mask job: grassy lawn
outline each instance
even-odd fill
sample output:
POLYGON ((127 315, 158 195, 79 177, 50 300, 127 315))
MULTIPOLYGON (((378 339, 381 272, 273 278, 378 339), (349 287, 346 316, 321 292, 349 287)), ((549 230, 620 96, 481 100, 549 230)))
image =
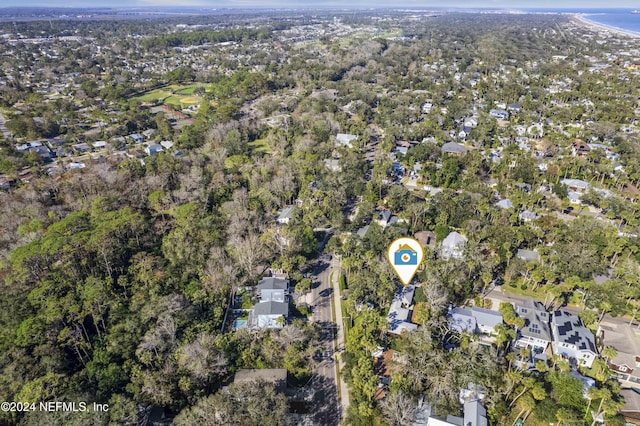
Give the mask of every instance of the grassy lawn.
POLYGON ((137 99, 143 102, 159 101, 168 97, 173 93, 164 89, 155 89, 144 94, 136 98, 137 99))
POLYGON ((514 295, 521 296, 529 297, 534 299, 543 300, 547 297, 547 293, 543 286, 539 286, 535 291, 532 290, 532 286, 530 286, 526 289, 523 290, 521 287, 521 283, 519 280, 515 288, 507 284, 501 286, 501 290, 506 293, 514 295))
POLYGON ((134 98, 142 102, 155 102, 167 104, 179 108, 190 105, 199 103, 202 98, 195 94, 196 88, 203 86, 199 84, 183 85, 174 84, 172 85, 152 90, 134 98))

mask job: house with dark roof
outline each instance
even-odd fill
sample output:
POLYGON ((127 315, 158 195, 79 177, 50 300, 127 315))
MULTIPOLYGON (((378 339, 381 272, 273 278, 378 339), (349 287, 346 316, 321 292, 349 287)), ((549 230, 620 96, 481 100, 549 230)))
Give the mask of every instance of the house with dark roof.
POLYGON ((453 155, 463 155, 467 153, 468 152, 468 148, 460 144, 453 142, 449 142, 444 144, 441 149, 443 153, 447 153, 453 155))
POLYGON ((376 221, 383 229, 393 224, 398 222, 398 217, 392 214, 392 212, 388 210, 380 210, 376 212, 377 217, 376 221))
POLYGON ((553 313, 551 322, 553 339, 552 344, 553 353, 561 355, 571 361, 575 361, 579 365, 590 368, 594 360, 598 354, 595 344, 595 339, 592 332, 586 328, 579 317, 562 310, 558 310, 553 313))
POLYGON ((550 327, 549 323, 550 319, 550 315, 541 302, 528 299, 521 304, 516 304, 515 311, 517 316, 524 319, 524 326, 516 329, 517 335, 514 344, 515 348, 527 348, 536 353, 544 353, 552 340, 550 327))

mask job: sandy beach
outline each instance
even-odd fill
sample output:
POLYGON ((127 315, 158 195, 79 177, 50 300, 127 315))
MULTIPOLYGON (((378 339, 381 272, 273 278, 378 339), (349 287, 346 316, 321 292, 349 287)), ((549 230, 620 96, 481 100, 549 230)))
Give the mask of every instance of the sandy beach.
POLYGON ((598 23, 592 21, 588 19, 588 15, 580 14, 574 14, 573 17, 576 21, 583 25, 588 27, 593 30, 597 32, 603 32, 609 34, 619 35, 634 38, 640 38, 640 33, 635 32, 613 27, 598 23))

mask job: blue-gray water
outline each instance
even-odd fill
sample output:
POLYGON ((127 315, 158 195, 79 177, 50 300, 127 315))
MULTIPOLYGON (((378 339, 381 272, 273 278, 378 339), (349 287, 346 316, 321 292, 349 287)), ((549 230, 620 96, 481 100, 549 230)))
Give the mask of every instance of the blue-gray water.
MULTIPOLYGON (((557 9, 553 10, 531 9, 531 11, 543 11, 563 13, 577 13, 584 14, 586 19, 595 23, 601 24, 633 32, 640 33, 640 14, 631 14, 632 9, 557 9)), ((637 10, 640 10, 640 1, 637 10)))

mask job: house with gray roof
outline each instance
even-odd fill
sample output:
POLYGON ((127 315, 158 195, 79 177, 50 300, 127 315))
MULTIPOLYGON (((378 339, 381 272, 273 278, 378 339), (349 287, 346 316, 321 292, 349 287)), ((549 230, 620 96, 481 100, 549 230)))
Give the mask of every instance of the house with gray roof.
POLYGON ((463 403, 463 416, 448 415, 445 417, 439 417, 431 414, 431 407, 425 404, 427 410, 421 409, 419 408, 414 426, 487 426, 488 424, 486 414, 486 410, 478 399, 463 403))
POLYGON ((594 360, 598 354, 595 344, 595 339, 591 331, 586 328, 579 317, 562 310, 558 310, 553 313, 551 322, 552 334, 552 347, 554 354, 558 354, 582 366, 590 368, 594 360))
POLYGON ((513 203, 507 198, 505 198, 496 203, 496 206, 502 209, 509 209, 513 208, 513 203))
POLYGON ((559 182, 564 185, 568 187, 568 190, 573 191, 578 193, 582 193, 586 192, 589 187, 589 183, 585 181, 578 179, 563 179, 559 182))
POLYGON ((256 328, 282 328, 282 318, 287 319, 289 314, 288 293, 289 295, 289 280, 283 278, 271 277, 264 277, 259 282, 257 288, 260 300, 249 314, 249 327, 256 328))
POLYGON ((294 206, 290 206, 284 208, 280 211, 276 220, 277 223, 282 224, 288 224, 291 219, 292 219, 294 214, 295 208, 294 206))
POLYGON ((519 219, 524 222, 529 222, 538 218, 539 217, 537 213, 533 211, 529 210, 525 210, 519 213, 519 219))
POLYGON ((443 259, 458 258, 462 258, 468 239, 459 233, 454 231, 449 234, 442 242, 441 249, 441 255, 443 259))
POLYGON ((388 210, 380 210, 376 212, 377 217, 376 221, 383 229, 399 221, 398 217, 392 214, 392 212, 388 210))
POLYGON ((552 340, 550 327, 549 323, 550 319, 550 315, 541 302, 528 299, 522 303, 515 306, 515 311, 517 316, 524 319, 524 326, 517 328, 517 335, 513 346, 518 347, 528 348, 535 353, 543 353, 552 340))
POLYGON ((387 318, 389 325, 388 332, 395 334, 400 334, 404 331, 408 331, 411 332, 417 329, 417 325, 412 323, 411 322, 411 317, 414 293, 415 293, 415 286, 409 285, 403 287, 395 294, 388 313, 387 318))
POLYGON ((535 250, 518 249, 516 256, 517 258, 522 260, 526 262, 539 261, 540 257, 539 253, 535 250))
POLYGON ((477 307, 471 307, 467 308, 461 307, 450 307, 448 315, 450 329, 459 332, 466 332, 474 334, 486 334, 490 335, 495 333, 495 326, 503 322, 502 316, 499 312, 477 307))
POLYGON ((633 387, 640 390, 640 339, 635 332, 636 330, 627 324, 619 324, 608 322, 602 322, 598 330, 598 343, 600 347, 609 346, 615 348, 617 352, 616 356, 608 361, 609 368, 615 373, 621 385, 633 387))
POLYGON ((287 299, 289 288, 289 280, 283 278, 269 277, 265 277, 258 282, 257 289, 260 295, 261 302, 270 301, 285 302, 287 299))
POLYGON ((468 152, 468 148, 460 144, 453 142, 449 142, 444 144, 441 148, 442 152, 454 155, 463 155, 467 153, 468 152))
POLYGON ((249 326, 253 328, 283 328, 282 318, 287 319, 289 314, 289 304, 285 302, 273 301, 261 301, 255 305, 253 310, 249 316, 249 326))

